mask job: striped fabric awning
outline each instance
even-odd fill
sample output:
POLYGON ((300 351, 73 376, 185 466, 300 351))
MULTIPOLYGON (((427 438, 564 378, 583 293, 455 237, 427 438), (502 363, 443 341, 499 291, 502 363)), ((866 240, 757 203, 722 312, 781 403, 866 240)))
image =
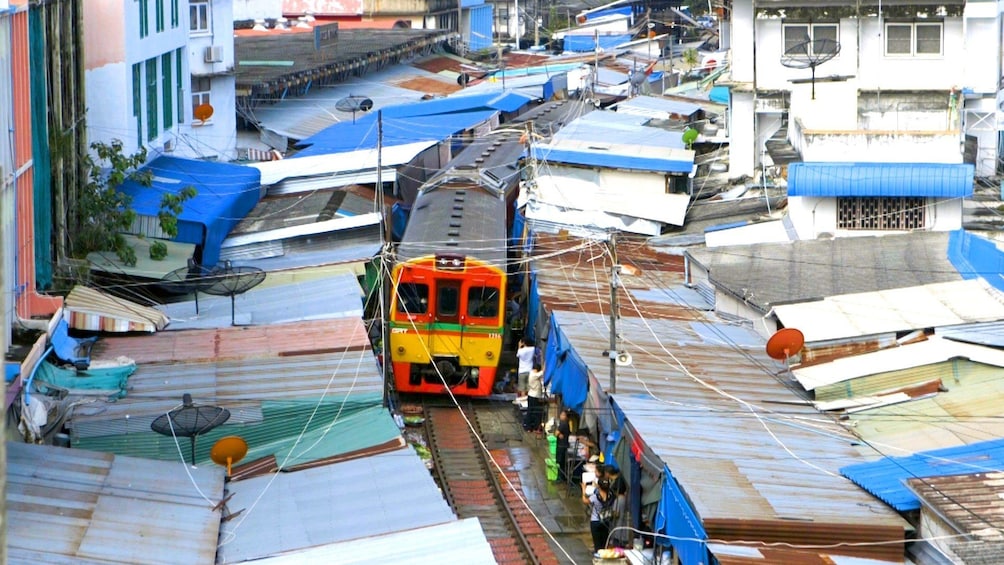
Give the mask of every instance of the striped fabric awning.
POLYGON ((169 323, 169 318, 156 309, 145 306, 83 286, 75 286, 64 301, 64 317, 71 328, 82 330, 123 333, 128 332, 145 332, 152 333, 163 329, 169 323))

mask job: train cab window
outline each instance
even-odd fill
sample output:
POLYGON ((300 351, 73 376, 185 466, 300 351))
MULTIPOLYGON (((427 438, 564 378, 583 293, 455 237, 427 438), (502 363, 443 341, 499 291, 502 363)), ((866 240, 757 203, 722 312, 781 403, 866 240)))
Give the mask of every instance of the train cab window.
POLYGON ((457 317, 459 310, 459 302, 460 292, 459 285, 453 284, 446 284, 440 283, 437 290, 437 297, 436 312, 438 317, 443 318, 457 317))
POLYGON ((428 304, 429 289, 428 285, 413 283, 402 283, 398 285, 397 311, 401 313, 414 314, 427 314, 428 304))
POLYGON ((490 287, 472 287, 468 289, 467 302, 467 315, 474 317, 478 317, 497 318, 499 314, 499 289, 490 287))

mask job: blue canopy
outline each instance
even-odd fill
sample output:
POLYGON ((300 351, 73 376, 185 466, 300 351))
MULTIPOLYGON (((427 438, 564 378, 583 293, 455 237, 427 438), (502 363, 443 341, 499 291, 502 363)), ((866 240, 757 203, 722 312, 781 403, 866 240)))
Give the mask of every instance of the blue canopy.
MULTIPOLYGON (((578 35, 567 35, 564 37, 563 48, 565 51, 578 52, 590 52, 595 50, 596 42, 593 34, 582 34, 578 35)), ((606 50, 610 50, 619 45, 631 41, 633 35, 629 34, 617 34, 613 35, 599 35, 598 39, 600 48, 606 50)))
POLYGON ((920 509, 920 501, 906 483, 906 479, 968 474, 995 471, 1004 468, 1004 438, 971 444, 923 452, 903 457, 886 457, 876 461, 846 466, 840 469, 840 473, 898 511, 902 512, 920 509))
POLYGON ((848 197, 926 197, 959 198, 971 196, 973 191, 974 166, 970 164, 809 162, 790 164, 788 168, 788 196, 848 197))
MULTIPOLYGON (((473 128, 491 118, 497 111, 493 109, 458 113, 439 114, 424 116, 389 117, 384 113, 382 126, 383 134, 382 144, 386 147, 426 141, 441 141, 469 129, 473 128)), ((378 142, 377 113, 371 113, 360 117, 354 122, 342 122, 329 127, 316 134, 305 139, 297 146, 306 147, 295 154, 292 158, 348 152, 366 149, 376 149, 378 142)))
POLYGON ((154 176, 152 184, 149 188, 130 180, 122 184, 118 190, 132 197, 132 206, 137 215, 151 218, 156 223, 163 194, 175 194, 190 186, 196 189, 197 195, 184 203, 182 212, 178 217, 178 234, 174 241, 194 244, 201 247, 201 265, 215 265, 219 258, 221 244, 232 228, 254 208, 260 198, 260 171, 252 167, 214 162, 161 156, 144 166, 141 170, 150 171, 154 176))
POLYGON ((581 413, 587 396, 588 374, 586 366, 562 332, 552 312, 550 323, 550 331, 545 352, 544 366, 547 367, 547 372, 552 392, 562 395, 563 405, 581 413))

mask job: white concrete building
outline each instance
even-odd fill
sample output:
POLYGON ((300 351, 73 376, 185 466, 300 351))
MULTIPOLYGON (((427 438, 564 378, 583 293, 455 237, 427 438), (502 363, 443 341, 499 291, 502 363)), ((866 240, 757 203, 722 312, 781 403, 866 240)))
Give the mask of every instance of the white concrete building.
MULTIPOLYGON (((1000 8, 995 0, 948 0, 936 3, 890 0, 852 3, 833 0, 733 0, 731 27, 732 104, 730 109, 731 173, 752 175, 771 164, 765 145, 768 139, 780 132, 806 161, 974 163, 977 177, 996 174, 998 150, 995 104, 1001 72, 1000 8), (817 66, 814 86, 809 68, 790 68, 782 63, 785 53, 793 54, 804 40, 830 39, 840 44, 839 54, 817 66)), ((798 56, 805 61, 817 53, 798 56)))
POLYGON ((237 137, 236 131, 234 34, 233 30, 234 14, 234 0, 188 0, 188 41, 186 49, 188 67, 190 74, 190 88, 187 92, 185 108, 187 118, 178 129, 174 150, 176 155, 193 158, 229 161, 236 158, 237 137), (200 106, 202 111, 212 108, 212 115, 206 120, 198 119, 200 106))
POLYGON ((188 90, 187 58, 185 49, 188 37, 186 0, 89 0, 83 3, 87 116, 88 137, 90 142, 110 142, 115 139, 122 140, 125 153, 130 154, 142 147, 148 148, 151 158, 166 149, 170 150, 179 124, 187 119, 190 113, 185 102, 185 94, 188 90))
POLYGON ((236 156, 236 124, 234 104, 234 76, 232 0, 89 0, 84 3, 85 69, 89 140, 107 142, 118 139, 123 142, 124 151, 130 154, 145 146, 151 159, 165 152, 186 157, 231 160, 236 156), (213 107, 213 117, 204 121, 195 119, 194 107, 207 103, 213 107))

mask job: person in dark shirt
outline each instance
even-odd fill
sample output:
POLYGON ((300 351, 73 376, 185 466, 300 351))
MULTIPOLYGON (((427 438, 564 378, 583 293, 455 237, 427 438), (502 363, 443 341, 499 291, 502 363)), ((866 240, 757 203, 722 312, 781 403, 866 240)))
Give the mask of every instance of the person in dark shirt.
MULTIPOLYGON (((627 483, 617 466, 609 464, 604 466, 603 474, 609 483, 611 493, 615 498, 615 517, 611 527, 616 529, 627 525, 626 496, 628 488, 627 483)), ((613 539, 614 544, 623 547, 627 543, 623 536, 623 531, 618 529, 614 534, 613 539)))
POLYGON ((558 471, 558 480, 564 482, 568 480, 566 473, 567 457, 568 451, 570 444, 570 429, 567 410, 562 409, 559 414, 559 419, 557 428, 555 434, 557 439, 556 444, 556 460, 558 471))

